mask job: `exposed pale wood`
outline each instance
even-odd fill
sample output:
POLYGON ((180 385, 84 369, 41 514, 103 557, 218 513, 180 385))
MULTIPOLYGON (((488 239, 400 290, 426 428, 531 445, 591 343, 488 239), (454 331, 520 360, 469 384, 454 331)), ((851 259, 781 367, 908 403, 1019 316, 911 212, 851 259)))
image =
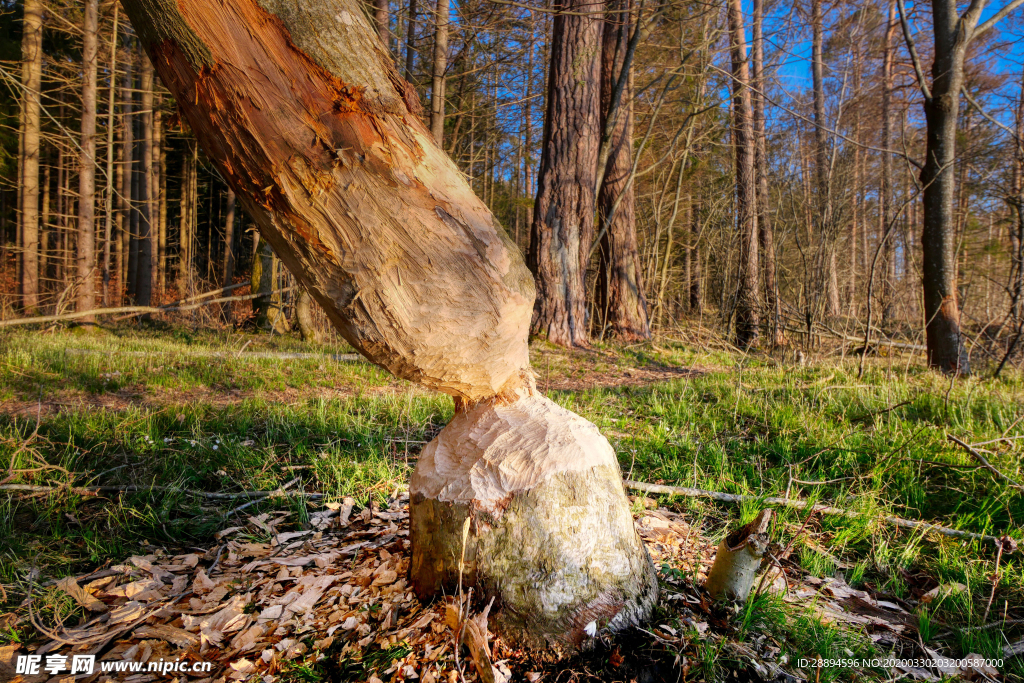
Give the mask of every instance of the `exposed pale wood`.
POLYGON ((126 7, 165 84, 174 92, 192 129, 274 249, 322 307, 349 342, 371 360, 399 376, 465 399, 478 400, 520 384, 520 372, 528 366, 526 336, 534 295, 533 283, 519 253, 407 105, 408 92, 355 0, 296 3, 291 0, 234 0, 217 4, 191 0, 128 0, 126 7))
POLYGON ((713 599, 745 600, 751 589, 757 572, 767 547, 768 540, 767 531, 772 513, 770 508, 761 511, 755 520, 731 532, 719 544, 715 560, 708 574, 705 586, 713 599))
POLYGON ((427 596, 443 588, 454 591, 459 579, 463 524, 467 517, 472 520, 462 576, 464 585, 474 585, 487 596, 497 596, 501 609, 496 618, 504 633, 531 647, 575 648, 592 642, 594 633, 618 630, 646 618, 656 597, 657 587, 653 566, 637 535, 621 485, 621 475, 613 449, 593 424, 525 388, 513 404, 503 400, 482 403, 461 413, 424 449, 410 484, 413 554, 410 576, 417 593, 427 596), (544 580, 537 581, 539 567, 543 567, 544 580))

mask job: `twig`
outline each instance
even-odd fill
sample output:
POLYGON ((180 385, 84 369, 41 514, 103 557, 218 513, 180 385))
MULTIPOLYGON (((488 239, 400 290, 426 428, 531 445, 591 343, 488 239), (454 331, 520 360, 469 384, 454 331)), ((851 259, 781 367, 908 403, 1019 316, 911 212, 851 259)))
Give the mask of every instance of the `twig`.
POLYGON ((301 477, 296 477, 268 495, 268 496, 257 498, 232 509, 223 517, 229 518, 236 513, 269 498, 286 497, 286 490, 299 481, 301 477))
POLYGON ((1024 486, 1009 477, 990 464, 984 456, 975 448, 954 436, 947 433, 947 439, 963 448, 979 462, 983 466, 999 478, 1009 483, 1014 488, 1024 492, 1024 486))
MULTIPOLYGON (((799 509, 809 509, 815 512, 852 518, 872 517, 868 514, 819 504, 811 505, 804 501, 773 497, 761 497, 749 495, 731 494, 692 488, 652 484, 627 480, 623 483, 628 488, 647 492, 698 498, 707 498, 723 502, 737 504, 747 502, 756 502, 799 509)), ((953 529, 922 521, 912 520, 890 515, 880 515, 879 518, 895 526, 914 529, 922 529, 953 537, 987 541, 999 541, 995 536, 953 529)))
POLYGON ((999 584, 1000 576, 999 572, 1001 559, 1003 553, 1004 545, 1003 543, 997 542, 997 557, 995 563, 995 567, 992 588, 986 606, 982 620, 983 622, 987 621, 994 598, 997 588, 999 584))

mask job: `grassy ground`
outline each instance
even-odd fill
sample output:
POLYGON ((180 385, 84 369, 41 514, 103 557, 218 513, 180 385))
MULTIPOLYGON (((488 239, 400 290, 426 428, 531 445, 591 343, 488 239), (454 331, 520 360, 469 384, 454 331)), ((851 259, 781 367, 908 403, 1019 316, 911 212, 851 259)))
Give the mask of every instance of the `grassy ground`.
MULTIPOLYGON (((352 349, 303 345, 295 339, 167 328, 154 330, 123 329, 99 335, 13 332, 0 336, 0 465, 3 482, 57 487, 50 493, 27 495, 0 491, 0 614, 22 601, 28 580, 81 572, 152 546, 208 547, 213 532, 227 524, 238 501, 216 501, 181 491, 271 490, 300 476, 293 488, 339 497, 385 498, 407 479, 421 446, 451 418, 451 401, 401 382, 368 364, 330 358, 352 349), (79 496, 60 487, 122 484, 179 488, 99 497, 79 496), (272 353, 315 354, 311 357, 272 357, 272 353)), ((624 472, 633 479, 736 493, 807 498, 869 513, 884 512, 976 532, 1023 539, 1024 498, 945 438, 948 433, 981 445, 990 462, 1011 478, 1024 482, 1024 382, 1019 375, 954 381, 924 370, 915 358, 873 359, 861 380, 851 360, 825 359, 805 367, 661 339, 654 343, 571 354, 535 343, 533 356, 540 387, 558 402, 595 422, 616 446, 624 472)), ((848 582, 912 601, 937 584, 963 583, 969 590, 918 610, 922 640, 932 639, 950 652, 997 656, 1006 640, 1020 639, 1021 627, 965 630, 981 624, 993 584, 995 547, 916 533, 869 521, 816 516, 802 532, 804 513, 782 510, 771 533, 784 546, 797 536, 795 556, 806 571, 824 577, 841 572, 848 582)), ((744 623, 760 631, 783 630, 808 653, 860 652, 861 639, 768 602, 749 605, 744 623)), ((1024 567, 1019 554, 1003 557, 989 619, 1024 619, 1024 567)), ((692 525, 716 540, 733 522, 753 516, 756 504, 731 509, 698 499, 660 501, 686 513, 692 525)), ((1024 676, 1019 657, 1007 663, 1008 674, 1024 676)), ((304 506, 291 499, 248 510, 293 504, 302 517, 304 506)), ((27 636, 9 628, 5 639, 27 636)))

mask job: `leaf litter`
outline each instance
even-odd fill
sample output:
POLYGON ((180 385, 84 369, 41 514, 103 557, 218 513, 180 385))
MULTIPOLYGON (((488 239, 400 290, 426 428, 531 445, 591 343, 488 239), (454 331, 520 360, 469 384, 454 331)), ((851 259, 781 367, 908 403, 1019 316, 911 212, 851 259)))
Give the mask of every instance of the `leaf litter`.
MULTIPOLYGON (((439 598, 428 604, 418 600, 407 579, 410 559, 408 493, 396 492, 384 509, 372 505, 358 511, 351 497, 310 514, 307 530, 280 531, 293 512, 262 513, 214 534, 217 544, 205 551, 174 555, 160 551, 79 577, 67 577, 53 584, 86 613, 81 625, 53 630, 42 625, 26 600, 24 614, 9 616, 4 628, 29 621, 43 638, 27 645, 0 646, 0 673, 11 670, 18 654, 57 655, 94 654, 98 661, 152 662, 165 661, 209 662, 209 671, 165 675, 147 671, 113 675, 96 670, 91 676, 62 674, 15 675, 15 683, 126 682, 210 683, 294 681, 294 672, 311 671, 327 680, 392 681, 508 683, 514 677, 532 682, 554 678, 558 669, 537 662, 526 652, 488 632, 489 603, 473 609, 472 594, 439 598)), ((719 644, 727 657, 761 680, 812 681, 815 673, 794 668, 771 638, 760 636, 747 643, 736 639, 729 619, 700 586, 714 560, 715 546, 673 510, 646 509, 637 517, 637 530, 662 574, 661 604, 678 619, 677 627, 654 623, 638 629, 640 637, 674 653, 671 678, 689 679, 698 666, 689 653, 694 638, 719 644)), ((762 587, 786 602, 804 607, 822 621, 859 629, 885 652, 916 632, 917 617, 901 605, 848 586, 842 578, 818 578, 779 564, 769 570, 762 587)), ((894 677, 934 681, 949 673, 910 667, 890 671, 894 677)), ((618 645, 610 641, 602 658, 616 669, 625 661, 618 645)), ((995 680, 985 670, 958 671, 974 680, 995 680)))

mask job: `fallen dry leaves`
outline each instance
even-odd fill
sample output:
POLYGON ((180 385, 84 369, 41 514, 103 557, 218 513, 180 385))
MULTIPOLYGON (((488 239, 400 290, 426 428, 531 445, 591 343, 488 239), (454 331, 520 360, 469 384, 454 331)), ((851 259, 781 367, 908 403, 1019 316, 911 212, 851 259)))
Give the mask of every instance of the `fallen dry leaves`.
MULTIPOLYGON (((125 563, 52 584, 84 609, 85 620, 74 628, 35 626, 46 637, 28 646, 10 645, 0 648, 0 679, 23 683, 90 683, 116 680, 131 683, 226 683, 243 680, 276 683, 301 666, 366 662, 367 653, 385 654, 363 669, 367 683, 391 681, 506 683, 511 677, 508 660, 496 658, 517 653, 510 644, 493 640, 488 630, 488 608, 473 614, 469 597, 447 597, 424 605, 409 587, 408 495, 396 493, 386 508, 357 509, 350 498, 311 514, 307 530, 279 531, 292 513, 261 514, 215 534, 217 544, 204 553, 134 555, 125 563), (13 675, 13 663, 18 654, 96 654, 99 661, 169 661, 210 662, 211 671, 199 674, 121 673, 71 677, 67 674, 30 676, 13 675), (456 641, 461 638, 463 660, 455 661, 456 641)), ((733 656, 770 680, 781 673, 771 642, 740 643, 721 635, 705 592, 691 582, 702 583, 714 559, 715 547, 678 513, 658 508, 643 510, 636 526, 658 568, 667 565, 680 571, 664 577, 661 598, 700 639, 722 640, 733 656)), ((839 579, 820 579, 775 567, 764 582, 764 589, 781 593, 787 602, 804 604, 825 621, 842 622, 867 632, 883 649, 915 628, 916 617, 897 604, 852 588, 839 579)), ((654 640, 682 649, 688 636, 665 624, 650 624, 645 630, 654 640)), ((523 659, 519 675, 532 682, 546 678, 523 659)), ((893 672, 938 681, 928 670, 893 672)), ((690 668, 685 657, 676 660, 684 675, 690 668)), ((617 668, 623 659, 616 649, 610 661, 617 668)), ((653 501, 640 499, 643 508, 654 508, 653 501)))

